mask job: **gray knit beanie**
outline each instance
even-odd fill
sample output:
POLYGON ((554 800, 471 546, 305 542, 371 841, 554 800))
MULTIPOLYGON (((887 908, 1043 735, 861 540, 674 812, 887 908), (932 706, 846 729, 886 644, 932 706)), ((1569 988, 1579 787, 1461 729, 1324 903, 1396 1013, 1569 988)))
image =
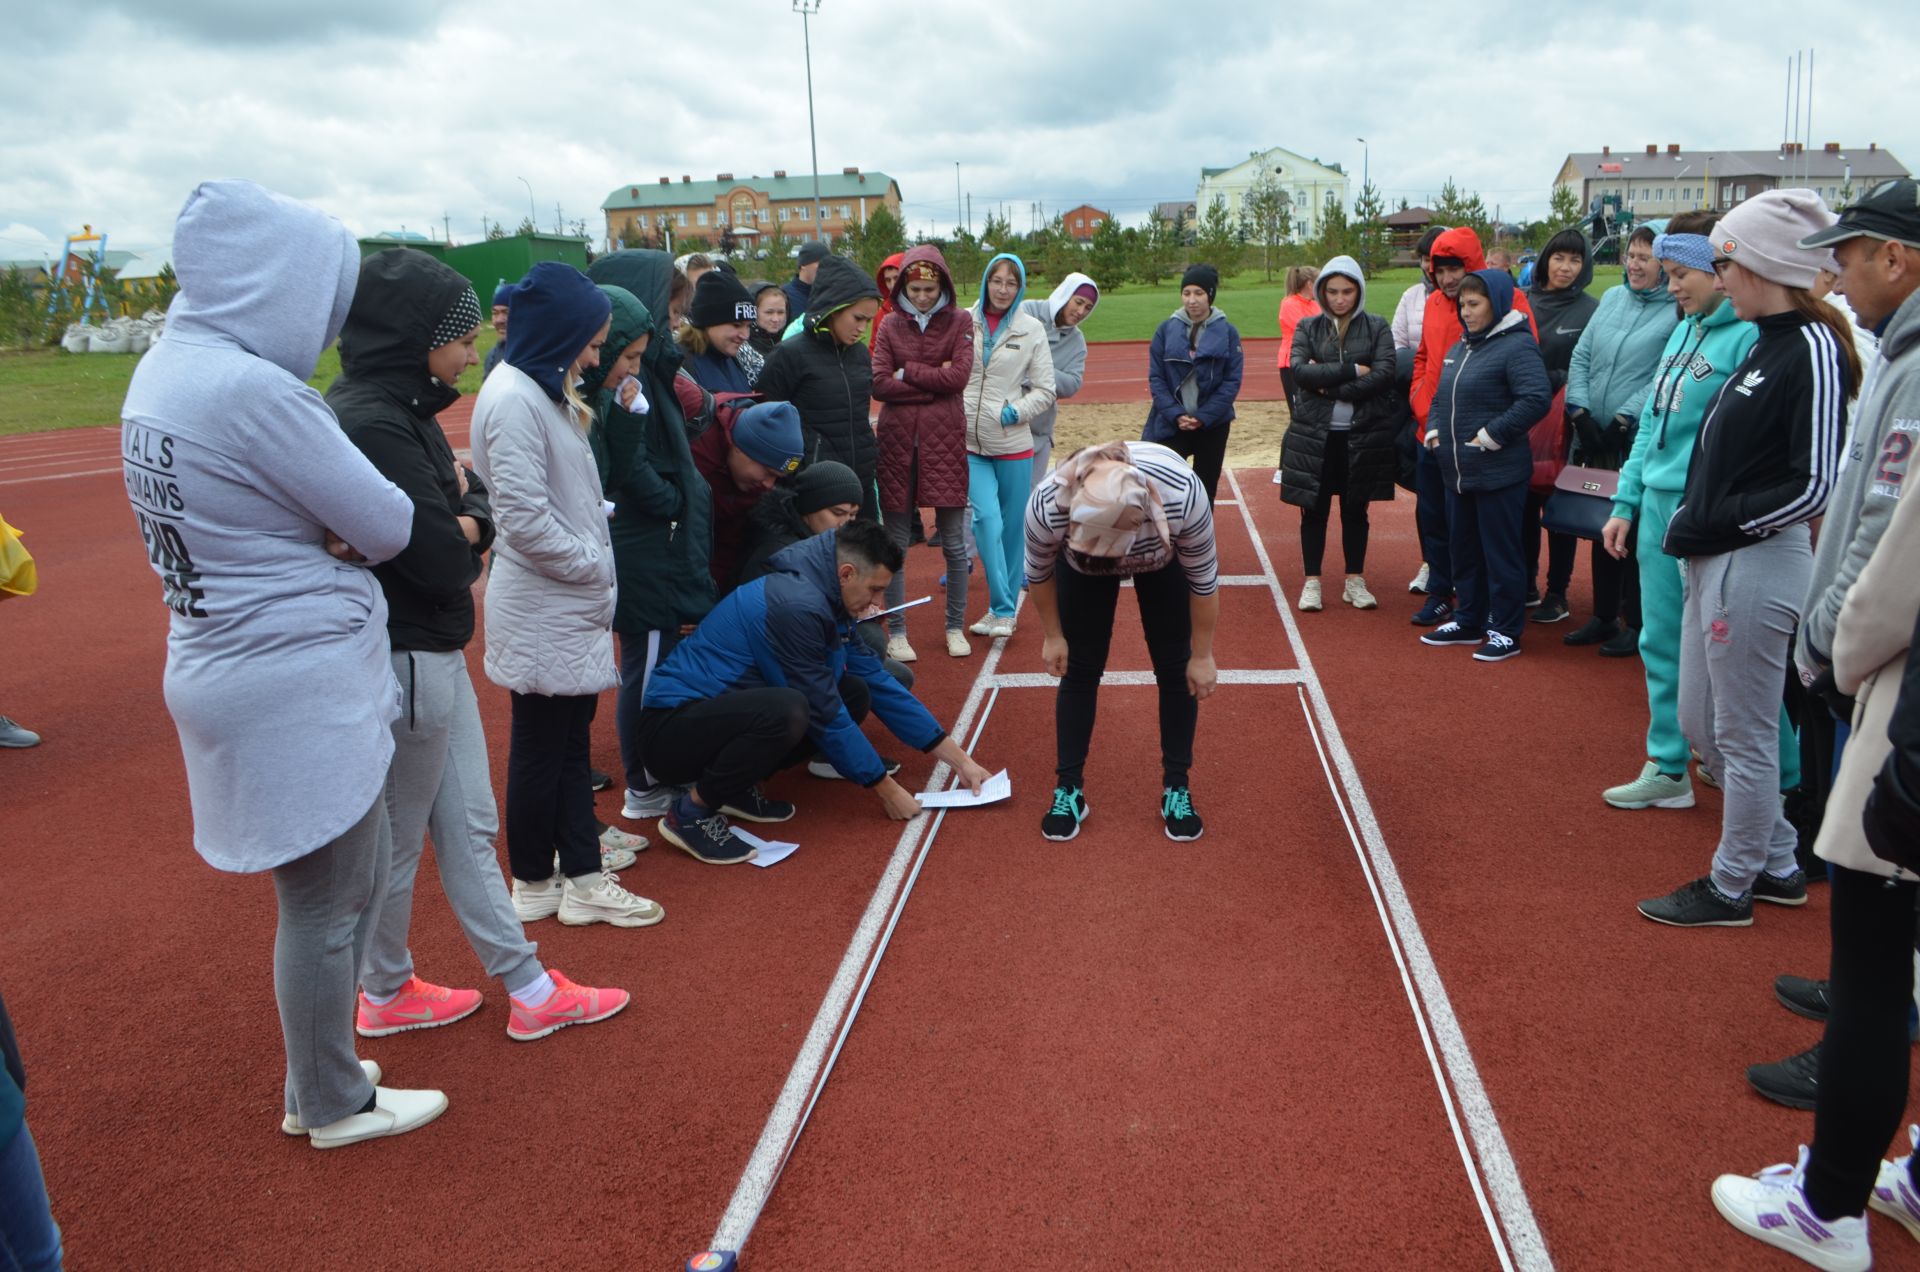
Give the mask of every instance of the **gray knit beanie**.
POLYGON ((1828 266, 1831 254, 1828 248, 1801 248, 1798 241, 1834 224, 1837 218, 1818 195, 1807 188, 1764 191, 1731 210, 1712 229, 1710 237, 1716 258, 1734 261, 1755 274, 1789 288, 1810 289, 1820 271, 1828 266))

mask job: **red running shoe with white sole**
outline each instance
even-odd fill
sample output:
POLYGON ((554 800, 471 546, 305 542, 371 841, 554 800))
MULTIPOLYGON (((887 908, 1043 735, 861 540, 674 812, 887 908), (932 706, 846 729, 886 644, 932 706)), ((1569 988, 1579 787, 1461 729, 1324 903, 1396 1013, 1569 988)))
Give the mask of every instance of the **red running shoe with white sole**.
POLYGON ((507 1031, 509 1038, 516 1041, 532 1041, 546 1036, 564 1027, 598 1022, 617 1014, 627 1006, 630 1000, 629 992, 615 988, 597 988, 578 985, 570 981, 558 969, 548 968, 548 974, 555 986, 555 992, 543 1003, 533 1007, 511 998, 511 1013, 507 1031))
POLYGON ((414 975, 395 997, 385 1005, 374 1005, 362 991, 358 996, 356 1031, 362 1037, 380 1037, 411 1030, 431 1028, 453 1023, 470 1015, 480 1007, 483 996, 476 990, 451 988, 430 984, 414 975))

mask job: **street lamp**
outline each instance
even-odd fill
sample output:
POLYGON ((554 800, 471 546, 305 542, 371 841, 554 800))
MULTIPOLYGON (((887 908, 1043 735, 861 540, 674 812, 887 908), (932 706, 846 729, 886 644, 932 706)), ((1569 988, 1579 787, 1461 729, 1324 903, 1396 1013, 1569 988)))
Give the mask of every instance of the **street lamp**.
POLYGON ((819 178, 810 55, 810 17, 817 14, 822 0, 792 0, 792 10, 803 17, 803 38, 805 45, 807 89, 808 95, 810 144, 812 154, 815 233, 825 240, 824 220, 820 197, 819 178))
POLYGON ((1363 147, 1363 192, 1370 184, 1370 151, 1366 138, 1355 138, 1363 147))
POLYGON ((537 227, 537 215, 532 187, 525 176, 517 177, 527 188, 529 196, 529 206, 530 210, 529 225, 537 227))

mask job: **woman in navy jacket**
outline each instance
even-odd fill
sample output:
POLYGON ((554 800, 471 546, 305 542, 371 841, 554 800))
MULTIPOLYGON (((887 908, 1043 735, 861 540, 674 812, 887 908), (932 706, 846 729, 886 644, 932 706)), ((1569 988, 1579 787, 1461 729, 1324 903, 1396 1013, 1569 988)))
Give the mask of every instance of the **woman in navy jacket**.
POLYGON ((1220 279, 1215 267, 1197 263, 1186 270, 1181 289, 1182 308, 1162 323, 1151 341, 1148 374, 1153 401, 1141 440, 1158 442, 1189 458, 1206 488, 1210 501, 1215 497, 1243 373, 1243 356, 1239 332, 1213 304, 1220 279))
POLYGON ((1522 516, 1532 461, 1527 435, 1550 407, 1552 392, 1540 351, 1524 313, 1514 310, 1514 283, 1504 270, 1484 269, 1463 279, 1457 302, 1464 335, 1446 354, 1424 437, 1442 471, 1458 607, 1451 620, 1420 638, 1427 645, 1477 645, 1475 659, 1493 663, 1517 655, 1525 616, 1526 570, 1522 540, 1522 516))

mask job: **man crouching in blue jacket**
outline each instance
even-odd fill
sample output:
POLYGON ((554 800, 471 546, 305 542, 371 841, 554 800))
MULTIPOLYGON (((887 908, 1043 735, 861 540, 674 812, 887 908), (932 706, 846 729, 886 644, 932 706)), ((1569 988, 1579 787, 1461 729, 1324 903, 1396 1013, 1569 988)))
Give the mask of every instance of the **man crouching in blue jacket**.
POLYGON ((898 783, 858 727, 870 708, 899 740, 948 763, 976 794, 989 776, 907 689, 898 683, 857 633, 855 616, 875 612, 904 555, 876 522, 856 521, 789 546, 772 557, 773 572, 730 592, 656 670, 646 692, 638 730, 647 769, 661 782, 687 787, 659 824, 660 835, 701 861, 722 865, 751 859, 756 851, 734 838, 728 816, 755 822, 782 822, 794 816, 793 804, 766 798, 758 784, 775 772, 821 755, 841 774, 876 792, 890 819, 907 820, 921 811, 919 800, 898 783))

